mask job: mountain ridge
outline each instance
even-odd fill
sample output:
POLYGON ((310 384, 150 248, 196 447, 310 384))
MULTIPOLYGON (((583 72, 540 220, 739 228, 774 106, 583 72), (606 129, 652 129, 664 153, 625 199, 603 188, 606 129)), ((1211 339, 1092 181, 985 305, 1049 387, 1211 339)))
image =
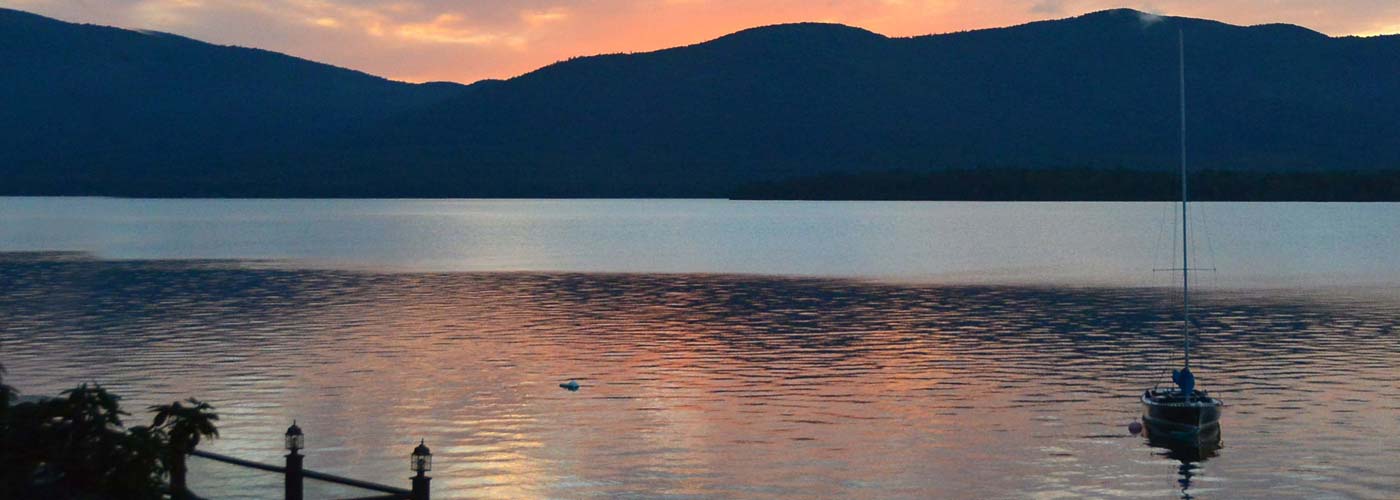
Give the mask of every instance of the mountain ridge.
MULTIPOLYGON (((889 37, 856 27, 824 23, 797 23, 750 28, 705 42, 655 51, 582 57, 557 62, 511 79, 458 83, 409 84, 266 51, 177 40, 236 52, 203 55, 219 78, 194 76, 160 65, 167 53, 140 46, 89 59, 29 46, 30 64, 42 71, 44 55, 96 76, 85 79, 50 71, 23 83, 10 78, 8 101, 29 103, 32 109, 0 118, 0 145, 17 152, 0 170, 13 180, 0 193, 189 196, 724 196, 740 187, 845 172, 1101 168, 1159 171, 1176 165, 1176 32, 1186 32, 1192 165, 1215 170, 1275 172, 1400 169, 1400 127, 1392 117, 1400 111, 1400 37, 1331 37, 1302 27, 1274 24, 1243 27, 1207 20, 1153 15, 1116 8, 1064 19, 935 35, 889 37), (101 106, 65 106, 53 89, 78 89, 79 101, 101 106), (100 75, 108 85, 86 85, 100 75)), ((71 47, 79 42, 49 36, 44 44, 71 47)), ((70 31, 74 25, 36 16, 70 31)), ((0 8, 0 32, 9 30, 0 8)))

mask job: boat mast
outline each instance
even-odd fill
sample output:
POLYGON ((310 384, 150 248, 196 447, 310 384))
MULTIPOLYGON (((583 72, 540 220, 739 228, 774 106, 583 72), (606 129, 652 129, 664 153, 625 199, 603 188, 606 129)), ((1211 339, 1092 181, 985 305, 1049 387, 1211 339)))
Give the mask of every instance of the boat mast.
POLYGON ((1189 271, 1187 218, 1187 198, 1188 200, 1186 165, 1186 123, 1184 61, 1184 36, 1179 28, 1179 74, 1180 96, 1180 169, 1181 181, 1182 245, 1183 260, 1182 265, 1183 291, 1183 327, 1185 367, 1189 369, 1190 361, 1189 313, 1189 271))

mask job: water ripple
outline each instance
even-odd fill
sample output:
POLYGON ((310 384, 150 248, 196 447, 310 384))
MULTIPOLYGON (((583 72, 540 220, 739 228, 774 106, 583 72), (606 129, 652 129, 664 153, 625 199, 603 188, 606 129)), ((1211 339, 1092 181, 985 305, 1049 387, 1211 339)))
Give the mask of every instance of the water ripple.
MULTIPOLYGON (((1187 467, 1156 452, 1123 430, 1136 414, 1136 392, 1161 380, 1179 353, 1175 295, 1149 288, 906 285, 849 280, 730 275, 513 273, 391 273, 298 269, 235 261, 103 261, 72 254, 0 254, 0 359, 11 371, 10 381, 28 393, 52 393, 83 381, 98 381, 126 395, 132 408, 193 395, 213 401, 223 416, 222 436, 209 449, 269 462, 280 461, 279 435, 294 417, 308 433, 308 467, 393 484, 405 484, 406 454, 421 437, 436 451, 435 492, 446 498, 617 497, 1160 497, 1177 495, 1182 473, 1190 473, 1196 497, 1385 497, 1400 489, 1395 450, 1400 449, 1400 346, 1395 329, 1400 309, 1394 295, 1367 289, 1217 291, 1201 296, 1197 373, 1228 405, 1224 421, 1225 449, 1214 459, 1187 467), (584 386, 579 392, 562 391, 556 384, 572 378, 584 386)), ((204 464, 194 485, 210 497, 254 498, 278 493, 277 478, 204 464)))

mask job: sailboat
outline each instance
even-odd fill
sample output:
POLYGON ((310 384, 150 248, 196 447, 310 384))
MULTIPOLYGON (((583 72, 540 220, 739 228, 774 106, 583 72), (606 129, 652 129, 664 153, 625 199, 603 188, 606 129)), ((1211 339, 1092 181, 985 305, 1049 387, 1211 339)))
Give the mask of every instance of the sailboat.
POLYGON ((1181 138, 1181 166, 1182 266, 1178 269, 1182 277, 1183 316, 1182 325, 1184 356, 1184 367, 1179 370, 1173 370, 1172 377, 1176 387, 1165 388, 1155 387, 1146 390, 1141 397, 1143 408, 1143 421, 1150 434, 1160 438, 1174 438, 1196 442, 1209 442, 1218 441, 1222 401, 1209 395, 1206 391, 1196 389, 1196 380, 1190 369, 1190 352, 1191 348, 1190 327, 1189 274, 1191 270, 1190 266, 1187 221, 1188 197, 1186 167, 1186 150, 1184 52, 1184 38, 1179 31, 1181 138))

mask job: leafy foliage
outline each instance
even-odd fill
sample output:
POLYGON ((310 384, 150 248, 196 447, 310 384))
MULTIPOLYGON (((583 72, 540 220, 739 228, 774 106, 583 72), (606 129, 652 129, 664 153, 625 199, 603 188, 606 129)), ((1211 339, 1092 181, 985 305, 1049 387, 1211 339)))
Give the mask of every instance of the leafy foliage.
POLYGON ((189 407, 178 401, 165 405, 157 405, 149 407, 150 411, 155 412, 152 427, 166 436, 166 448, 161 456, 170 476, 172 490, 178 492, 186 491, 185 477, 187 472, 185 457, 193 452, 203 437, 218 438, 218 432, 214 422, 218 420, 218 416, 212 412, 213 407, 195 398, 188 398, 189 407))
POLYGON ((189 407, 175 403, 158 412, 158 424, 124 428, 122 418, 128 414, 120 409, 120 397, 100 386, 84 384, 63 392, 57 397, 10 405, 13 388, 0 384, 4 397, 0 399, 0 498, 120 498, 127 499, 162 498, 166 489, 165 480, 172 470, 173 457, 178 456, 182 468, 184 455, 193 450, 201 436, 218 436, 213 423, 217 419, 209 405, 193 400, 189 407))
POLYGON ((191 405, 185 406, 179 401, 170 404, 150 406, 149 410, 155 413, 152 425, 153 428, 164 430, 173 449, 186 454, 194 450, 203 437, 218 438, 218 433, 215 423, 219 418, 210 405, 195 398, 190 398, 186 401, 191 405))

